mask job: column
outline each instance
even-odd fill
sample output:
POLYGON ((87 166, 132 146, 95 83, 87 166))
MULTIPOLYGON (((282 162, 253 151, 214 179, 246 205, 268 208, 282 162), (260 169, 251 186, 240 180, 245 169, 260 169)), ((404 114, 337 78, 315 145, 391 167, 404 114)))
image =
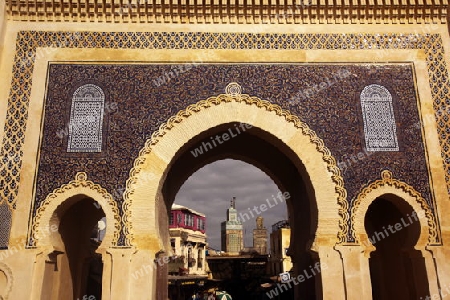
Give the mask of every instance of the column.
POLYGON ((330 246, 319 246, 318 253, 320 261, 321 267, 321 274, 323 295, 323 299, 343 300, 347 298, 346 297, 344 282, 344 273, 343 269, 342 260, 339 252, 330 246))
POLYGON ((161 252, 156 255, 155 259, 163 262, 165 263, 158 263, 157 265, 157 269, 156 290, 157 294, 156 299, 159 300, 167 300, 168 298, 168 264, 162 260, 166 257, 165 252, 161 252))
POLYGON ((370 253, 365 253, 365 247, 356 244, 354 245, 336 246, 336 248, 341 254, 343 262, 345 287, 347 287, 347 300, 372 299, 372 291, 370 275, 369 258, 370 253))
POLYGON ((41 299, 42 290, 46 279, 45 276, 45 271, 46 265, 45 261, 47 255, 43 252, 36 254, 35 265, 33 272, 32 285, 32 289, 31 300, 37 300, 41 299))
MULTIPOLYGON (((106 250, 111 257, 111 277, 110 290, 111 300, 130 300, 129 293, 130 277, 131 271, 130 267, 131 255, 131 249, 115 249, 111 248, 106 250)), ((132 291, 136 294, 137 291, 132 291)))
MULTIPOLYGON (((428 285, 429 290, 429 294, 432 295, 439 294, 438 278, 436 270, 433 256, 431 251, 428 251, 424 249, 420 249, 422 256, 422 257, 417 257, 411 256, 411 259, 413 264, 413 268, 417 269, 415 262, 415 261, 419 260, 419 262, 423 258, 425 262, 425 265, 427 276, 429 287, 428 285)), ((417 286, 419 286, 424 283, 419 282, 415 284, 419 285, 417 286)), ((418 273, 422 270, 417 270, 418 273)), ((418 295, 421 296, 423 295, 418 295)))
MULTIPOLYGON (((443 246, 427 246, 426 249, 430 251, 434 260, 434 265, 436 270, 437 280, 439 284, 439 287, 443 294, 450 295, 450 264, 448 263, 450 260, 450 249, 447 249, 443 246)), ((430 281, 430 274, 428 270, 428 265, 430 262, 425 255, 426 260, 427 272, 430 281)))
POLYGON ((107 252, 108 251, 102 249, 102 250, 97 251, 101 254, 102 258, 103 265, 102 278, 102 298, 105 299, 112 299, 111 292, 112 286, 111 288, 112 267, 112 258, 111 254, 107 252))

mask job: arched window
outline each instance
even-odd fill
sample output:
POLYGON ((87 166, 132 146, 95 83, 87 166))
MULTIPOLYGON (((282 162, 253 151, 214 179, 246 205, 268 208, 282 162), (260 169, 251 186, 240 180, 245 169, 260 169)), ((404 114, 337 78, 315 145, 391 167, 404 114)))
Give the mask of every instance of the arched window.
POLYGON ((369 151, 397 151, 399 150, 396 132, 396 127, 392 102, 392 97, 389 91, 383 86, 375 84, 372 84, 365 87, 361 93, 360 98, 364 124, 364 129, 366 148, 369 151))
POLYGON ((67 152, 101 152, 102 148, 102 129, 103 121, 105 96, 101 88, 92 84, 87 84, 78 88, 73 95, 71 109, 69 125, 69 134, 67 152))

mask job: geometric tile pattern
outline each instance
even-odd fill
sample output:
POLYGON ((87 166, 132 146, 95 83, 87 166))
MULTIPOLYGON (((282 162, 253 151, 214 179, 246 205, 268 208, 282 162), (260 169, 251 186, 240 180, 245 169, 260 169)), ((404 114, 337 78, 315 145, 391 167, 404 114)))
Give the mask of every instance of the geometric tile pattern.
MULTIPOLYGON (((34 207, 40 207, 42 202, 53 189, 71 180, 74 171, 83 171, 93 176, 93 180, 117 196, 124 224, 128 224, 131 207, 127 201, 128 188, 120 192, 116 187, 123 187, 132 174, 137 173, 132 168, 145 142, 157 143, 152 137, 161 126, 168 127, 167 122, 179 115, 184 116, 204 107, 197 103, 203 103, 213 95, 221 94, 227 85, 229 95, 240 95, 243 89, 246 95, 257 95, 258 99, 267 99, 277 114, 280 108, 292 116, 285 119, 298 118, 314 130, 333 155, 333 161, 346 161, 348 168, 341 167, 341 176, 343 181, 337 180, 340 192, 343 188, 347 193, 339 197, 341 221, 350 220, 347 199, 353 199, 368 181, 378 177, 382 169, 390 169, 401 180, 417 188, 432 208, 433 199, 430 195, 429 180, 421 131, 417 126, 420 120, 418 110, 412 63, 366 64, 324 64, 320 63, 278 64, 200 64, 185 72, 184 64, 160 64, 135 62, 114 64, 95 63, 91 64, 82 63, 78 64, 52 63, 50 67, 41 148, 34 207), (111 121, 105 128, 106 144, 100 156, 92 153, 79 153, 75 155, 66 155, 65 144, 62 140, 55 139, 54 133, 65 126, 69 117, 70 101, 73 92, 80 83, 96 82, 106 92, 106 107, 112 102, 117 104, 117 113, 106 113, 104 117, 111 121), (377 151, 360 157, 364 150, 363 122, 358 102, 362 89, 375 81, 387 85, 395 99, 395 112, 402 134, 401 144, 402 152, 377 151), (155 88, 154 79, 178 70, 179 75, 155 88), (232 80, 243 84, 240 89, 229 85, 232 80), (300 98, 295 96, 306 89, 312 90, 300 98), (61 114, 61 107, 66 107, 66 114, 61 114), (357 158, 347 155, 359 153, 357 158), (320 88, 325 82, 328 88, 320 88), (410 161, 416 161, 413 168, 410 161), (73 81, 67 83, 69 76, 73 81)), ((129 237, 129 230, 123 225, 124 237, 129 237)))
POLYGON ((296 50, 301 49, 307 50, 334 49, 346 50, 361 49, 423 49, 425 53, 436 120, 438 125, 438 131, 444 168, 446 172, 447 189, 450 193, 450 135, 449 116, 447 108, 450 103, 450 89, 441 36, 437 34, 423 33, 395 33, 373 34, 360 33, 346 34, 303 34, 291 33, 287 34, 267 33, 219 33, 197 32, 75 32, 21 31, 17 36, 12 79, 8 102, 6 119, 0 155, 0 177, 4 178, 0 192, 0 203, 7 203, 12 210, 15 206, 20 179, 21 159, 23 155, 24 134, 26 129, 33 71, 37 47, 66 48, 149 49, 270 49, 296 50))
POLYGON ((3 202, 0 206, 0 249, 7 249, 8 247, 9 240, 10 230, 12 219, 12 212, 6 202, 3 202))

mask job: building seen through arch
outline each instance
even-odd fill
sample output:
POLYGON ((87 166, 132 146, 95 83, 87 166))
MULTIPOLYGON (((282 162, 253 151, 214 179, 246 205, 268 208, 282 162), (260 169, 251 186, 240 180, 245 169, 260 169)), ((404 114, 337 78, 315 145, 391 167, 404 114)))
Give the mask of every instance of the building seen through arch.
POLYGON ((231 202, 230 208, 227 209, 227 220, 221 223, 221 250, 227 253, 238 255, 244 248, 244 232, 242 223, 238 217, 238 213, 235 207, 236 198, 234 196, 231 202))
POLYGON ((267 230, 264 225, 264 218, 260 216, 256 218, 256 227, 253 231, 253 250, 260 254, 264 255, 268 253, 268 235, 267 230))

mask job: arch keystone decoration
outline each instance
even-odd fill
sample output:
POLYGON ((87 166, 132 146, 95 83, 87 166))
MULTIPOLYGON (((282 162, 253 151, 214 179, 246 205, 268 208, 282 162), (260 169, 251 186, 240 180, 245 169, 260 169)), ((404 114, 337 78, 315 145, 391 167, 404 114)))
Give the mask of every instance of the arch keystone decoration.
POLYGON ((100 206, 98 209, 102 208, 106 216, 106 220, 107 224, 105 237, 102 243, 101 247, 112 247, 117 246, 121 228, 121 220, 118 207, 116 202, 110 194, 105 189, 91 181, 89 181, 85 172, 79 172, 75 174, 75 179, 55 190, 47 196, 38 209, 32 223, 31 232, 29 242, 29 246, 33 247, 42 246, 51 246, 49 230, 49 225, 53 214, 59 206, 63 204, 69 198, 79 195, 84 195, 98 202, 100 206), (41 238, 39 233, 43 233, 41 238))
POLYGON ((441 245, 440 240, 438 227, 432 211, 426 200, 422 197, 420 193, 411 186, 399 180, 395 179, 391 171, 387 170, 383 170, 381 173, 381 178, 365 186, 354 201, 351 211, 352 211, 352 223, 351 233, 356 243, 362 242, 357 239, 360 234, 365 233, 364 224, 365 215, 370 204, 377 198, 386 194, 393 194, 401 198, 409 204, 418 215, 420 219, 426 219, 426 223, 421 221, 421 236, 418 240, 424 240, 430 245, 441 245))
POLYGON ((331 190, 325 199, 320 199, 322 205, 319 209, 319 213, 328 213, 329 218, 335 219, 337 228, 335 232, 325 230, 320 234, 336 235, 337 243, 344 243, 349 230, 349 214, 347 198, 347 194, 341 174, 335 159, 324 143, 313 130, 297 116, 275 104, 247 94, 241 94, 242 88, 238 83, 230 83, 225 90, 225 94, 214 96, 191 105, 170 118, 158 128, 146 142, 135 161, 126 184, 123 207, 124 214, 122 218, 127 247, 134 243, 135 234, 141 236, 151 234, 159 235, 155 229, 160 225, 155 221, 153 225, 140 221, 144 219, 156 220, 156 202, 161 200, 161 188, 171 164, 178 150, 191 139, 202 132, 219 125, 235 122, 247 123, 266 131, 282 140, 300 159, 304 163, 307 170, 312 170, 316 185, 320 186, 324 180, 318 180, 325 178, 330 187, 325 193, 331 190), (302 152, 297 145, 306 145, 310 152, 305 154, 306 150, 302 152), (336 210, 330 212, 330 205, 336 205, 336 210), (326 164, 317 164, 317 159, 321 159, 326 164), (145 174, 149 173, 156 175, 150 179, 145 174), (166 135, 171 142, 163 140, 166 135), (142 230, 146 231, 145 235, 142 230))
POLYGON ((228 84, 225 89, 225 93, 232 96, 237 96, 241 94, 242 94, 242 88, 239 84, 235 82, 232 82, 228 84))

